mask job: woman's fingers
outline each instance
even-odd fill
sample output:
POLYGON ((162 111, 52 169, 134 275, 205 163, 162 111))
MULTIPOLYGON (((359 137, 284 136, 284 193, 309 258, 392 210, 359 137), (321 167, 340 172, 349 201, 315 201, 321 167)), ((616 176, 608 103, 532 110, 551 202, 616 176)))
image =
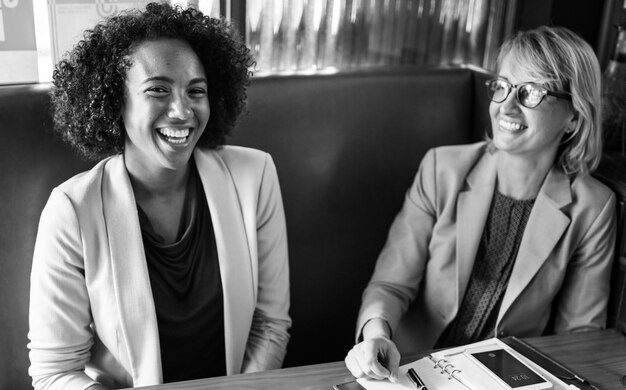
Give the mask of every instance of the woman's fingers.
POLYGON ((394 379, 397 377, 397 369, 399 361, 399 355, 396 348, 390 340, 378 339, 374 339, 364 341, 354 346, 348 353, 345 359, 346 366, 356 378, 367 377, 379 380, 387 378, 394 379), (384 365, 389 363, 391 370, 384 365))
POLYGON ((389 379, 393 382, 398 382, 398 374, 400 359, 400 354, 394 344, 392 349, 390 349, 388 353, 388 368, 390 371, 390 375, 389 379))

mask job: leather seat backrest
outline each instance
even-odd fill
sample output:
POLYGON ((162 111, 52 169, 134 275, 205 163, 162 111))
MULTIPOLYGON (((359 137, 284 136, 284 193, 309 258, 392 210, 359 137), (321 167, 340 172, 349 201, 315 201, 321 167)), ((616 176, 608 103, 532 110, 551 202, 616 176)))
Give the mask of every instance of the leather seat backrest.
POLYGON ((481 80, 484 76, 463 68, 436 68, 389 73, 363 73, 314 77, 299 76, 255 79, 249 93, 249 113, 242 121, 233 142, 258 148, 271 153, 276 163, 285 204, 290 254, 293 328, 286 364, 297 365, 334 360, 342 360, 354 341, 355 323, 362 292, 370 277, 392 221, 400 208, 425 151, 437 145, 466 143, 482 139, 488 118, 487 99, 481 80))
POLYGON ((0 389, 18 390, 32 388, 26 371, 29 365, 27 344, 30 270, 39 217, 53 187, 77 173, 86 169, 92 165, 80 161, 71 150, 52 134, 48 95, 49 85, 45 84, 0 87, 0 131, 4 138, 0 145, 0 344, 2 348, 0 354, 0 389))

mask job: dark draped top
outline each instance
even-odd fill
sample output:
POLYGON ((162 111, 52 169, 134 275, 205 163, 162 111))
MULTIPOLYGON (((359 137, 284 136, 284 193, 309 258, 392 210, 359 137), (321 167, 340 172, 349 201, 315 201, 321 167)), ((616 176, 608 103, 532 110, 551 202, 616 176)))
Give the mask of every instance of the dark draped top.
POLYGON ((214 233, 206 197, 198 175, 197 169, 193 163, 187 187, 185 205, 181 227, 175 243, 168 244, 154 231, 147 216, 139 207, 139 217, 151 285, 155 305, 159 334, 163 377, 164 383, 226 375, 223 300, 223 293, 214 233))
POLYGON ((500 307, 531 210, 535 199, 523 200, 517 200, 506 196, 496 191, 491 206, 487 221, 484 229, 468 286, 456 317, 443 332, 436 344, 436 348, 450 347, 474 342, 493 337, 498 314, 500 307))

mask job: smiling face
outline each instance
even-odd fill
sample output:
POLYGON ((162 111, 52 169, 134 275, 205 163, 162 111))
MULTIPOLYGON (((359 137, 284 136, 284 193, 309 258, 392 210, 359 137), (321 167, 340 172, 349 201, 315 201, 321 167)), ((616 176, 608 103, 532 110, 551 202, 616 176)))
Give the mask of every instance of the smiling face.
POLYGON ((204 70, 198 57, 186 42, 174 39, 160 39, 141 42, 135 47, 130 56, 132 64, 127 72, 122 115, 126 133, 124 154, 127 168, 136 174, 146 173, 157 174, 162 170, 176 170, 186 167, 194 149, 206 126, 210 115, 210 108, 207 91, 208 87, 204 70))
MULTIPOLYGON (((564 134, 567 129, 575 129, 576 119, 575 113, 569 101, 546 95, 537 107, 530 109, 521 105, 516 96, 517 89, 514 89, 504 101, 500 103, 491 102, 489 108, 493 132, 493 144, 499 150, 511 154, 525 157, 531 160, 540 160, 552 163, 556 157, 559 144, 564 134)), ((512 57, 509 53, 504 58, 501 64, 499 76, 507 80, 514 85, 526 82, 532 82, 541 85, 547 81, 534 78, 520 66, 515 66, 512 57)))

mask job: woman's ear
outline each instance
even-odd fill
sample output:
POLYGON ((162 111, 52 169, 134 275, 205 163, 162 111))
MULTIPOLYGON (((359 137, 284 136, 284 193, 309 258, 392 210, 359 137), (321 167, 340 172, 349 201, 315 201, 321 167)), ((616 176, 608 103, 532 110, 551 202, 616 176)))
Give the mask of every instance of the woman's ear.
POLYGON ((576 131, 579 127, 579 120, 580 116, 578 111, 574 110, 572 110, 572 115, 566 128, 566 133, 570 133, 576 131))

